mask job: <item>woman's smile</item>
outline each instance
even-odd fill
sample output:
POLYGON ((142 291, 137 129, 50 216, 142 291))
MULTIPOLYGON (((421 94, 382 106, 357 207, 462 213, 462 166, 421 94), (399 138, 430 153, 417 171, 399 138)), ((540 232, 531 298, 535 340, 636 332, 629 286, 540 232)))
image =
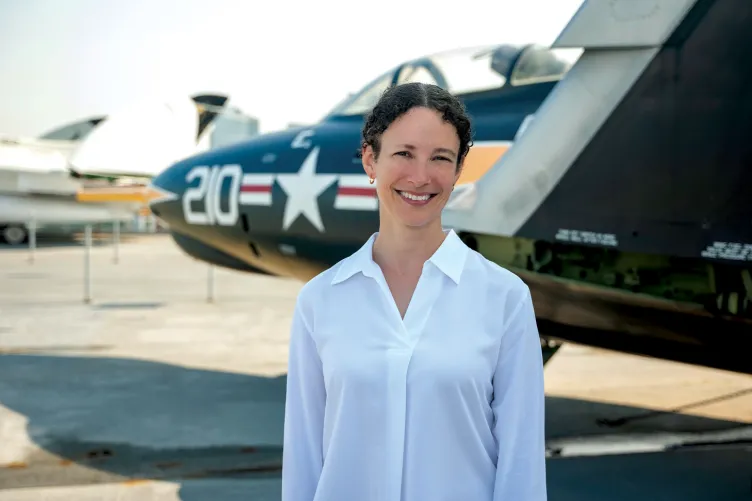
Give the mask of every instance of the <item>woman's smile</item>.
POLYGON ((402 200, 409 204, 413 206, 423 206, 428 204, 436 195, 436 193, 419 193, 408 191, 395 190, 402 200))

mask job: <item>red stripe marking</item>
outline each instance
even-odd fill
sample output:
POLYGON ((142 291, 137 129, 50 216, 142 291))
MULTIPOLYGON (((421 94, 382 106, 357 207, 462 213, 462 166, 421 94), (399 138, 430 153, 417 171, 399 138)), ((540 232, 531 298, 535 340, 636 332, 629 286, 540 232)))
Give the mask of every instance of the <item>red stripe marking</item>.
POLYGON ((376 188, 360 187, 339 187, 338 191, 338 195, 357 196, 376 196, 376 188))
POLYGON ((244 185, 240 187, 240 191, 246 193, 260 193, 271 192, 271 186, 265 185, 244 185))

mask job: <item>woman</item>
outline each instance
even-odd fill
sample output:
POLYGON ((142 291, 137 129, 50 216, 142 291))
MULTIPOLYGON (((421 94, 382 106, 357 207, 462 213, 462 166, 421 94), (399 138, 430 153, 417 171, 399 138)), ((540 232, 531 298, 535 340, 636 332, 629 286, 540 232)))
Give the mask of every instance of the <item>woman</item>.
POLYGON ((378 190, 380 228, 361 249, 305 284, 298 296, 291 333, 284 431, 282 499, 288 501, 543 501, 547 497, 544 446, 544 396, 542 354, 529 290, 519 278, 466 247, 454 232, 442 229, 441 213, 461 173, 463 162, 472 143, 470 122, 458 100, 439 87, 412 82, 389 89, 369 115, 363 129, 362 167, 378 190))

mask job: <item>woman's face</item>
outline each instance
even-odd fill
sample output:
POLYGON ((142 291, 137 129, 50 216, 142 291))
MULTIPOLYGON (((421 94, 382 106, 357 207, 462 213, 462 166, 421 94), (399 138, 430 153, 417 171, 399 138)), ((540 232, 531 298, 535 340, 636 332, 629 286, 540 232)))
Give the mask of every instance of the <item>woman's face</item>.
POLYGON ((438 112, 424 107, 415 107, 395 120, 381 136, 381 147, 377 160, 371 147, 367 146, 363 152, 363 163, 366 174, 375 179, 382 215, 410 227, 423 227, 440 220, 441 213, 460 174, 457 164, 459 149, 459 138, 453 125, 444 121, 438 112))

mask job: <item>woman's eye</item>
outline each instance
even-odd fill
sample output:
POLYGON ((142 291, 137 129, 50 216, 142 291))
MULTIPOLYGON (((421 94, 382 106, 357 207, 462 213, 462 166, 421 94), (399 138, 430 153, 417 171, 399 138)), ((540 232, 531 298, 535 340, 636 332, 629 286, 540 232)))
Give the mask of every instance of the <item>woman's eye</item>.
MULTIPOLYGON (((442 161, 452 163, 453 161, 449 158, 445 156, 436 156, 432 158, 435 161, 442 161)), ((400 151, 394 154, 397 156, 402 156, 408 158, 412 158, 412 153, 408 151, 400 151)))

